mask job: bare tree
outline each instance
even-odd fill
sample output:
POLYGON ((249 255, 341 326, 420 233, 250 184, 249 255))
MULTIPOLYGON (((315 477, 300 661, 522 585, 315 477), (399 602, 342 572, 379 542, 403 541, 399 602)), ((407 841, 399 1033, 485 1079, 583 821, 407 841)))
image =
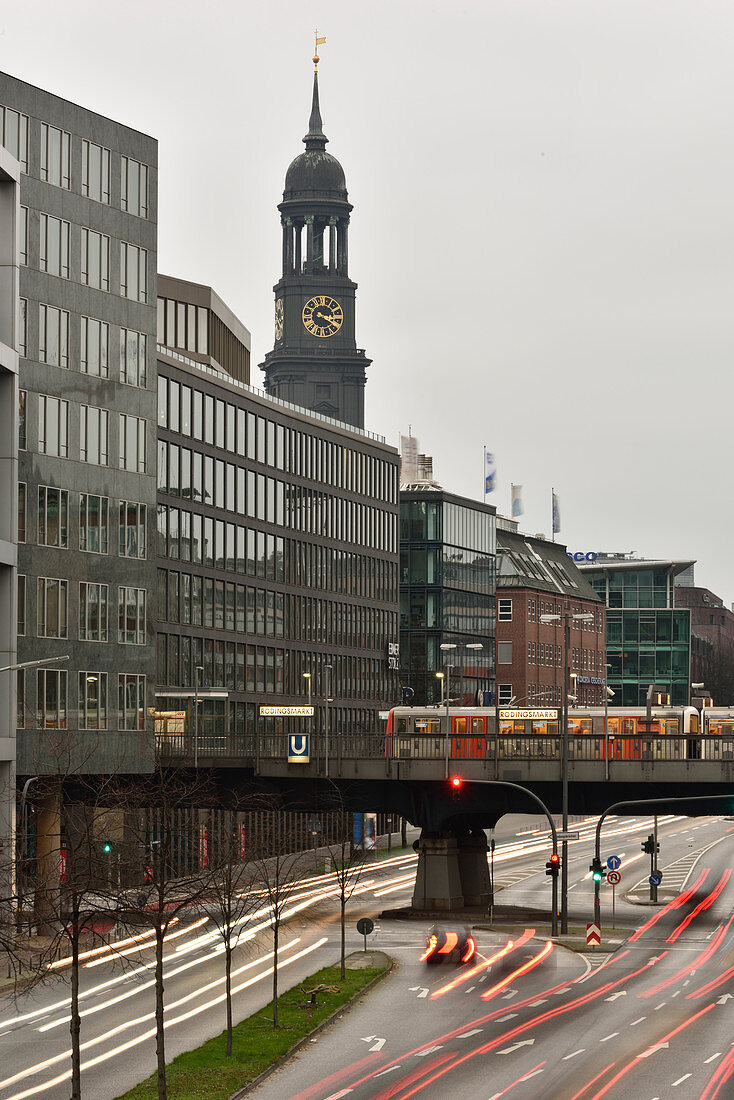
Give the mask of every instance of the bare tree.
POLYGON ((341 928, 340 951, 340 979, 345 980, 346 938, 346 909, 364 869, 364 851, 353 848, 352 842, 351 817, 347 812, 341 793, 336 787, 332 796, 339 807, 337 839, 327 846, 328 854, 331 861, 332 871, 337 887, 340 905, 340 924, 341 928))
MULTIPOLYGON (((272 828, 262 839, 260 851, 254 862, 255 877, 262 890, 264 903, 269 907, 273 937, 273 1027, 278 1028, 278 1007, 279 949, 280 929, 290 902, 297 890, 301 878, 303 863, 303 854, 297 851, 297 839, 287 828, 277 830, 272 828)), ((277 815, 273 813, 270 817, 271 827, 275 822, 277 815)))
POLYGON ((213 855, 209 888, 206 900, 206 910, 216 927, 224 945, 226 1021, 226 1053, 228 1057, 232 1055, 232 1040, 233 1020, 231 986, 232 960, 234 952, 248 928, 249 922, 259 901, 259 895, 255 888, 257 875, 256 870, 248 861, 250 854, 250 842, 238 820, 238 814, 229 809, 223 813, 223 830, 217 841, 213 855))

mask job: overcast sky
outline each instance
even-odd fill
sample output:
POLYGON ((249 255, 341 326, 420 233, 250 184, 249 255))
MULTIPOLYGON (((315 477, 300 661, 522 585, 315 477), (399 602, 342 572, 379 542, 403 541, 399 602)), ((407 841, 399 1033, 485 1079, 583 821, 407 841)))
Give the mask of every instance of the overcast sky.
POLYGON ((314 28, 327 37, 320 68, 321 107, 330 150, 344 166, 351 201, 350 274, 357 282, 357 341, 372 359, 367 388, 367 426, 395 444, 410 424, 445 488, 481 499, 483 447, 497 454, 498 490, 489 500, 507 514, 511 481, 524 485, 525 530, 550 533, 551 486, 561 496, 562 538, 572 550, 636 550, 640 555, 697 559, 697 582, 734 601, 731 419, 734 280, 733 4, 720 0, 487 0, 483 2, 244 0, 203 4, 183 0, 27 0, 0 15, 2 69, 159 138, 159 271, 211 284, 253 333, 252 384, 263 385, 258 365, 273 342, 273 285, 279 275, 281 244, 278 212, 285 171, 302 146, 309 115, 314 28))

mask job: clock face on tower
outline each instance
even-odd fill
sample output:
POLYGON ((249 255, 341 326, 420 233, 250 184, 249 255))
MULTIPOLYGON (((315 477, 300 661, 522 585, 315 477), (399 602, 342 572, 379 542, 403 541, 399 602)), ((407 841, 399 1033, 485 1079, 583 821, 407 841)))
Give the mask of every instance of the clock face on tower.
POLYGON ((326 295, 317 295, 308 300, 302 309, 302 322, 309 333, 319 338, 327 338, 333 336, 340 328, 343 322, 343 313, 341 305, 334 299, 326 295))
POLYGON ((283 337, 284 307, 282 298, 277 298, 275 304, 275 340, 280 341, 283 337))

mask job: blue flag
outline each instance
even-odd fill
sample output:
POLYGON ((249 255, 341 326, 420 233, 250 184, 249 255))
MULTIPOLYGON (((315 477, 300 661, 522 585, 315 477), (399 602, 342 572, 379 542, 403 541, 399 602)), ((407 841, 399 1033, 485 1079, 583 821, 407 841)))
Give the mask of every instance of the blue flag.
POLYGON ((522 485, 511 484, 511 512, 512 518, 518 518, 524 514, 524 508, 522 500, 522 485))
POLYGON ((560 532, 561 528, 560 513, 559 500, 555 491, 552 491, 552 530, 554 535, 560 532))
POLYGON ((496 490, 496 467, 494 455, 485 449, 485 487, 484 491, 485 496, 496 490))

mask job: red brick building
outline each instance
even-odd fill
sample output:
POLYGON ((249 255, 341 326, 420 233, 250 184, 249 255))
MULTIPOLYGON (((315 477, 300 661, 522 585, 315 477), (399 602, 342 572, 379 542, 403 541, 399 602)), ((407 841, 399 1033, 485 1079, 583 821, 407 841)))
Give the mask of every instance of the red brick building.
POLYGON ((502 705, 514 701, 520 706, 561 706, 564 675, 564 614, 592 613, 592 621, 570 621, 569 668, 574 680, 579 705, 603 705, 605 671, 605 606, 568 556, 564 545, 505 529, 498 517, 497 542, 497 670, 498 702, 502 705), (540 617, 557 614, 558 619, 545 623, 540 617))
POLYGON ((675 606, 689 608, 691 613, 691 682, 702 683, 717 705, 731 705, 734 698, 734 612, 725 606, 721 598, 710 590, 690 584, 675 584, 675 606))

